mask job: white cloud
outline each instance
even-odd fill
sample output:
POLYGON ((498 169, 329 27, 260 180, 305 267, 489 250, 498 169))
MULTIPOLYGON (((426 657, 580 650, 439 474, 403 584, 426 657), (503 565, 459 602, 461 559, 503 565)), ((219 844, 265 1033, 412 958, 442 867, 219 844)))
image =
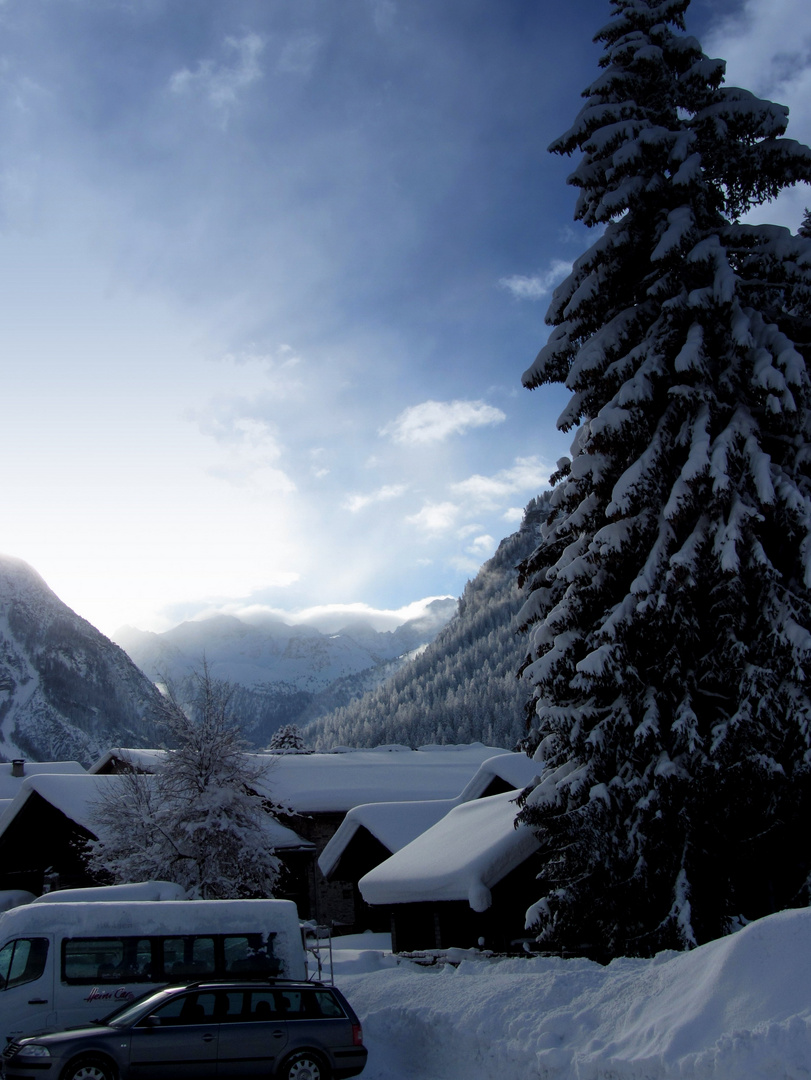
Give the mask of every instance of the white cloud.
POLYGON ((500 501, 519 492, 534 494, 548 487, 548 478, 551 471, 549 465, 536 456, 525 458, 517 458, 512 468, 502 470, 491 476, 476 474, 463 481, 451 485, 452 492, 463 497, 475 507, 495 509, 500 501))
POLYGON ((448 593, 441 596, 429 596, 397 608, 376 607, 362 602, 324 604, 297 610, 282 609, 260 604, 246 605, 237 601, 223 605, 209 607, 194 616, 195 621, 204 619, 216 614, 229 614, 251 622, 259 622, 270 617, 279 619, 289 624, 305 624, 315 626, 323 632, 335 632, 353 621, 369 622, 378 631, 393 630, 407 621, 425 617, 431 604, 436 600, 449 598, 448 593))
POLYGON ((452 557, 448 561, 449 565, 459 572, 472 576, 476 575, 481 568, 481 560, 467 555, 457 555, 452 557))
POLYGON ((494 425, 506 420, 506 413, 481 401, 468 401, 458 400, 447 402, 428 400, 418 405, 407 408, 390 424, 380 430, 380 435, 389 435, 396 443, 413 444, 425 444, 442 441, 452 435, 462 433, 472 428, 494 425))
POLYGON ((425 504, 419 512, 406 518, 407 523, 414 525, 420 530, 428 534, 435 534, 446 533, 454 528, 458 520, 460 509, 457 504, 445 501, 440 503, 429 502, 425 504))
POLYGON ((212 59, 199 61, 195 72, 185 68, 173 74, 170 80, 170 89, 176 93, 198 93, 207 98, 212 105, 226 117, 232 108, 237 104, 239 96, 245 88, 262 77, 262 70, 258 60, 264 48, 264 41, 259 35, 249 32, 240 38, 228 37, 224 40, 225 49, 233 56, 233 63, 219 65, 212 59))
POLYGON ((502 278, 498 281, 499 286, 510 291, 515 298, 521 300, 538 300, 549 294, 555 286, 565 278, 571 271, 572 263, 564 260, 553 260, 546 272, 531 276, 517 275, 502 278))
POLYGON ((374 492, 363 494, 357 494, 349 495, 342 505, 351 512, 355 513, 369 505, 375 503, 387 501, 400 497, 407 489, 407 485, 401 484, 397 485, 385 485, 374 492))
MULTIPOLYGON (((806 0, 745 0, 741 10, 717 22, 705 37, 703 44, 706 52, 727 60, 727 83, 741 85, 759 94, 782 94, 788 91, 793 98, 792 88, 801 86, 804 82, 804 75, 811 66, 811 7, 806 0)), ((804 105, 802 98, 798 97, 795 104, 804 105)))
POLYGON ((524 509, 520 507, 511 507, 502 515, 503 521, 510 523, 519 523, 523 520, 524 514, 524 509))
POLYGON ((497 541, 490 534, 483 534, 476 537, 471 544, 468 545, 467 550, 470 554, 478 557, 483 560, 489 558, 496 546, 497 541))
POLYGON ((282 454, 282 449, 270 426, 262 420, 252 417, 241 416, 224 420, 210 417, 201 427, 202 432, 210 436, 223 447, 224 452, 208 470, 210 475, 238 486, 249 485, 263 494, 287 494, 296 490, 295 482, 276 464, 282 454))

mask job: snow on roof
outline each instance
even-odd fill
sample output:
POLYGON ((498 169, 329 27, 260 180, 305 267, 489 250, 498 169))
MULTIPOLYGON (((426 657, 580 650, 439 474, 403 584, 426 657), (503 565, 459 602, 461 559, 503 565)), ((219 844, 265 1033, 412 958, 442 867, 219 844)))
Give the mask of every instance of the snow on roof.
POLYGON ((476 743, 464 745, 423 747, 417 750, 380 748, 332 753, 298 755, 260 755, 269 762, 265 791, 274 801, 302 812, 346 811, 365 803, 453 799, 463 790, 483 761, 498 753, 498 749, 476 743))
POLYGON ((44 773, 53 774, 85 774, 85 769, 79 762, 73 761, 51 762, 31 762, 25 761, 22 765, 22 775, 18 776, 13 775, 13 762, 0 762, 0 800, 13 799, 20 789, 23 782, 27 777, 44 773))
POLYGON ((514 827, 517 808, 514 801, 518 792, 514 791, 459 804, 437 823, 364 876, 359 883, 362 896, 369 904, 384 905, 430 901, 449 901, 466 900, 474 911, 485 911, 492 904, 490 889, 538 849, 538 842, 532 830, 524 826, 514 827))
MULTIPOLYGON (((105 794, 119 788, 126 796, 126 778, 118 775, 94 775, 83 772, 79 774, 47 774, 27 777, 23 782, 17 795, 0 816, 0 837, 4 833, 27 800, 35 793, 77 824, 93 832, 94 805, 105 794)), ((305 841, 293 831, 268 815, 264 828, 270 844, 275 848, 293 848, 312 847, 309 841, 305 841)))
POLYGON ((167 751, 162 749, 118 748, 111 748, 100 759, 90 766, 88 773, 96 774, 101 772, 117 759, 125 760, 140 770, 146 772, 154 772, 158 766, 162 763, 166 756, 167 751))
MULTIPOLYGON (((343 812, 364 803, 437 799, 454 799, 466 787, 483 762, 505 753, 504 749, 474 743, 458 745, 428 745, 415 750, 397 744, 369 749, 336 748, 334 752, 290 755, 264 754, 251 755, 267 766, 262 792, 279 804, 299 812, 343 812)), ((90 773, 96 773, 115 757, 126 758, 140 768, 151 772, 165 755, 167 751, 114 748, 90 768, 90 773)))
POLYGON ((522 789, 532 782, 538 775, 538 764, 524 753, 508 752, 490 758, 482 763, 477 771, 460 795, 459 801, 464 802, 481 797, 495 778, 501 779, 514 789, 522 789))
POLYGON ((364 828, 392 853, 398 851, 435 824, 456 805, 456 800, 424 800, 412 802, 395 802, 362 804, 349 811, 336 832, 329 841, 318 859, 318 864, 325 877, 329 877, 352 839, 360 829, 364 828))

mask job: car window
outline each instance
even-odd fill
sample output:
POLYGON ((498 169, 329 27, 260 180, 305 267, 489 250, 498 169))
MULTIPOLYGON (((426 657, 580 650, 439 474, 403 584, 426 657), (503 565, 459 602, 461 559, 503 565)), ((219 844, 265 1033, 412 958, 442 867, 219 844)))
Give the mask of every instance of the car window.
POLYGON ((319 1012, 323 1017, 330 1018, 343 1018, 345 1013, 342 1007, 335 997, 328 991, 315 991, 313 996, 319 1012))
POLYGON ((279 1008, 289 1016, 299 1016, 302 1012, 302 995, 301 991, 295 990, 285 990, 279 993, 279 1008))
POLYGON ((216 996, 214 992, 200 992, 178 995, 149 1015, 159 1017, 161 1026, 174 1026, 198 1024, 208 1024, 216 1019, 216 996))
POLYGON ((344 1016, 343 1011, 335 998, 327 991, 316 991, 309 989, 298 990, 287 989, 277 992, 279 1008, 291 1019, 299 1019, 325 1017, 344 1016))
POLYGON ((104 1017, 103 1023, 118 1027, 125 1027, 143 1017, 154 1013, 162 1002, 176 995, 177 991, 164 991, 156 992, 152 990, 141 995, 133 1001, 122 1005, 113 1010, 104 1017))

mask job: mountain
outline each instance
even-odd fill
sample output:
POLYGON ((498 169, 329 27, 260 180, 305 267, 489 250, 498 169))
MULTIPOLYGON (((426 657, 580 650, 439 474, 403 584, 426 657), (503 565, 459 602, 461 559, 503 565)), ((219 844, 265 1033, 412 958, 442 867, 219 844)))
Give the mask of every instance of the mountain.
POLYGON ((492 558, 466 586, 457 613, 427 648, 400 668, 389 680, 340 708, 309 723, 302 732, 307 743, 318 750, 338 745, 363 746, 396 743, 413 746, 478 741, 512 748, 525 735, 525 709, 528 693, 516 675, 526 651, 526 639, 515 632, 514 617, 524 600, 517 584, 517 565, 537 547, 540 523, 548 513, 549 492, 529 502, 520 529, 502 542, 492 558))
POLYGON ((0 556, 0 758, 24 757, 33 760, 77 760, 87 766, 112 745, 152 745, 157 737, 150 715, 160 697, 155 687, 135 666, 125 652, 64 604, 28 564, 12 557, 0 556))
POLYGON ((248 619, 223 614, 184 623, 164 633, 151 633, 124 626, 114 636, 141 670, 157 681, 166 679, 179 686, 205 659, 215 677, 231 682, 235 688, 232 704, 246 738, 255 746, 265 746, 275 729, 290 723, 301 724, 349 701, 392 675, 408 658, 431 642, 457 609, 455 599, 442 598, 431 601, 423 615, 390 631, 380 632, 363 620, 354 620, 334 632, 325 633, 310 625, 291 625, 276 617, 258 615, 248 619))

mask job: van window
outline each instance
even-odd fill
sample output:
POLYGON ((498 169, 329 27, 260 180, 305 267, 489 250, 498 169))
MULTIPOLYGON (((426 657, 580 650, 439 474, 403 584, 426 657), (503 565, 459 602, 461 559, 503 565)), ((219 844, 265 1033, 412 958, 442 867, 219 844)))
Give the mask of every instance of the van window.
POLYGON ((213 937, 195 936, 167 937, 163 939, 163 964, 165 974, 173 978, 211 976, 215 974, 215 946, 213 937))
POLYGON ((151 944, 149 938, 120 937, 116 938, 80 938, 68 939, 63 942, 62 977, 66 982, 95 982, 149 981, 151 969, 151 944))
POLYGON ((4 990, 10 987, 34 981, 41 977, 45 969, 48 947, 48 940, 44 938, 32 938, 30 939, 18 939, 8 943, 0 951, 0 989, 4 990))
POLYGON ((224 946, 225 974, 243 977, 258 975, 270 976, 279 974, 282 965, 274 956, 273 948, 274 933, 266 936, 258 934, 226 935, 223 940, 224 946))

